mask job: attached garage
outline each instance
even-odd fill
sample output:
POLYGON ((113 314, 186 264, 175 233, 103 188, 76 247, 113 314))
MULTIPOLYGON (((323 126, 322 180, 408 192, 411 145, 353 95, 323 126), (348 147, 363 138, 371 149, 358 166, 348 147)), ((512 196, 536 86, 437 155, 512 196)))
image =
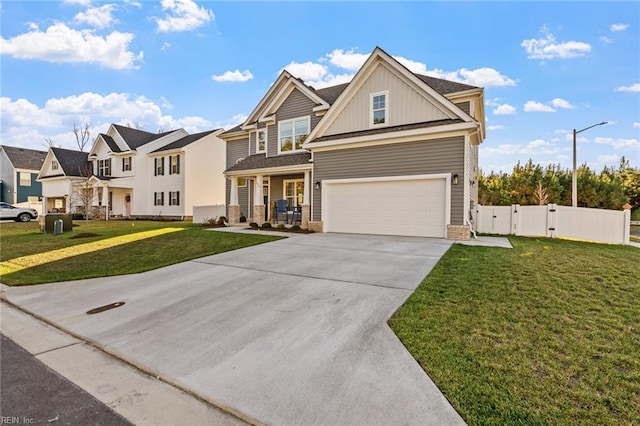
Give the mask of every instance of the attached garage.
POLYGON ((325 232, 356 233, 387 235, 432 237, 445 238, 450 215, 450 174, 431 175, 398 176, 388 177, 353 179, 325 180, 322 184, 322 215, 325 232))

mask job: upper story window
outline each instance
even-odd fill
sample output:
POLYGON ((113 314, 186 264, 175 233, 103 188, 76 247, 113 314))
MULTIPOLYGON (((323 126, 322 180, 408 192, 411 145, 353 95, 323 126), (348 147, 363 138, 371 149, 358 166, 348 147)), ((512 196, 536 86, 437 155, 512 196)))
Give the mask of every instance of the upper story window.
POLYGON ((266 152, 267 135, 267 131, 266 128, 264 129, 257 130, 256 135, 256 151, 257 153, 266 152))
POLYGON ((122 171, 131 171, 132 169, 132 157, 123 157, 122 160, 122 171))
POLYGON ((169 174, 179 174, 180 172, 180 155, 176 155, 172 156, 169 156, 169 174))
POLYGON ((154 174, 155 176, 164 175, 164 157, 159 157, 154 159, 154 174))
POLYGON ((283 121, 279 122, 279 138, 278 136, 279 143, 279 147, 278 145, 279 152, 297 151, 302 149, 302 145, 308 136, 310 127, 310 117, 304 117, 291 120, 283 121))
POLYGON ((58 162, 56 160, 52 160, 51 165, 51 169, 54 170, 58 170, 59 166, 58 162))
POLYGON ((20 178, 20 186, 31 186, 31 173, 27 172, 20 172, 19 176, 20 178))
POLYGON ((373 126, 388 125, 388 91, 383 91, 385 92, 380 92, 371 94, 371 116, 370 125, 373 126))
POLYGON ((98 160, 98 176, 111 176, 111 159, 106 159, 104 160, 98 160))

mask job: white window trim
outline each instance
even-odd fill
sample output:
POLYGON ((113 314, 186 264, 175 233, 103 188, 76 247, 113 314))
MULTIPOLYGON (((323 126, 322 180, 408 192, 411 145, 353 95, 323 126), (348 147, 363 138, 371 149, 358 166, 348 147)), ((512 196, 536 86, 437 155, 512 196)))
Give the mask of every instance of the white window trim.
POLYGON ((19 178, 20 186, 26 187, 27 186, 32 186, 31 183, 32 183, 31 174, 30 172, 18 172, 19 174, 19 178), (23 182, 23 175, 24 175, 29 178, 24 180, 26 183, 23 182))
MULTIPOLYGON (((287 199, 286 188, 288 183, 294 183, 294 188, 296 188, 295 184, 298 183, 303 183, 304 186, 304 178, 300 179, 283 179, 283 195, 282 199, 287 199)), ((299 198, 298 197, 297 191, 294 195, 294 199, 295 199, 299 198)), ((304 190, 303 188, 303 194, 302 194, 304 197, 304 190)), ((292 206, 295 207, 297 206, 292 206)))
POLYGON ((268 136, 268 132, 267 127, 263 127, 265 128, 258 129, 256 130, 255 135, 255 152, 258 153, 266 153, 267 151, 268 136), (260 132, 264 132, 265 136, 264 142, 265 141, 263 150, 259 150, 258 135, 260 132))
POLYGON ((291 119, 278 122, 278 131, 277 146, 278 154, 285 154, 296 153, 306 151, 304 148, 299 149, 295 149, 295 124, 293 124, 292 145, 293 150, 287 151, 281 151, 281 124, 291 123, 305 119, 307 122, 307 127, 308 131, 307 136, 311 133, 310 122, 310 116, 301 116, 303 117, 298 117, 291 119))
POLYGON ((370 128, 384 127, 389 125, 389 91, 387 90, 385 91, 376 92, 370 94, 369 115, 369 124, 370 128), (385 117, 384 115, 385 122, 383 123, 374 124, 374 114, 373 101, 375 96, 385 95, 385 117))
POLYGON ((59 164, 57 160, 52 160, 51 167, 52 170, 58 170, 59 166, 59 164))

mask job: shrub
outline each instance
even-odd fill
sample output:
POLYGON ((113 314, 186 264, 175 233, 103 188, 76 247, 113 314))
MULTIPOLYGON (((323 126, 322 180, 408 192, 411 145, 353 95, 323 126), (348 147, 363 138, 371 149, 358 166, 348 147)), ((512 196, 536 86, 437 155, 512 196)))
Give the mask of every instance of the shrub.
POLYGON ((245 217, 242 213, 239 219, 240 222, 242 223, 247 222, 247 220, 246 215, 245 217))
POLYGON ((256 222, 252 222, 248 224, 250 225, 249 226, 253 229, 257 229, 259 226, 256 222))
POLYGON ((263 229, 268 229, 272 228, 272 226, 270 222, 264 222, 261 227, 263 229))
POLYGON ((301 230, 301 227, 300 226, 296 224, 296 225, 291 226, 290 230, 293 231, 297 231, 301 230))
POLYGON ((85 219, 85 217, 83 213, 74 213, 72 216, 72 220, 81 220, 85 219))
POLYGON ((226 225, 228 221, 226 217, 224 216, 219 216, 216 221, 216 225, 222 226, 226 225))
POLYGON ((285 227, 285 225, 283 224, 278 224, 276 227, 279 229, 284 229, 285 227))

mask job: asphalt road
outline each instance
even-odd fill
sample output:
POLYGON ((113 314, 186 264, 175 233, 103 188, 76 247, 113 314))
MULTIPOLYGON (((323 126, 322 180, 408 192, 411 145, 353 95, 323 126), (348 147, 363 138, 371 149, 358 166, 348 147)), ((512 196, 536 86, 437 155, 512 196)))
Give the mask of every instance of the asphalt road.
POLYGON ((0 375, 2 382, 0 388, 0 424, 45 425, 108 425, 112 426, 131 425, 128 421, 89 394, 48 367, 24 349, 5 336, 0 335, 0 375))

